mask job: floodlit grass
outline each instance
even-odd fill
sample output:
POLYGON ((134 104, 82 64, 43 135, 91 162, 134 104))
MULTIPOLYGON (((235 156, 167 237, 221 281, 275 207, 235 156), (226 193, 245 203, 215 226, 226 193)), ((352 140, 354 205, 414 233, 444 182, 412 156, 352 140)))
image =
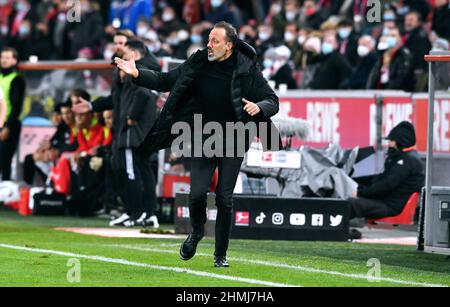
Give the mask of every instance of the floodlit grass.
MULTIPOLYGON (((85 219, 66 217, 22 217, 13 212, 0 211, 0 286, 193 286, 197 287, 214 286, 270 286, 269 281, 275 285, 314 286, 405 286, 450 285, 450 264, 443 256, 417 252, 414 247, 390 245, 321 242, 231 240, 229 254, 230 269, 218 269, 213 267, 212 258, 215 242, 210 238, 203 239, 198 248, 197 255, 191 260, 186 262, 179 259, 178 252, 182 239, 146 239, 107 238, 56 231, 53 227, 106 227, 107 221, 93 218, 85 219), (381 280, 377 282, 369 282, 366 277, 368 270, 367 261, 372 258, 380 259, 381 267, 381 280), (67 265, 70 258, 77 258, 80 262, 81 279, 79 283, 72 283, 67 280, 67 273, 72 267, 67 265), (1 244, 17 247, 26 247, 30 250, 19 250, 3 246, 1 244), (109 259, 92 259, 92 256, 101 256, 109 259), (68 255, 59 255, 54 252, 71 253, 68 255), (41 248, 48 251, 35 251, 41 248), (184 270, 175 272, 175 268, 184 270)), ((163 229, 170 229, 172 225, 164 225, 163 229)))

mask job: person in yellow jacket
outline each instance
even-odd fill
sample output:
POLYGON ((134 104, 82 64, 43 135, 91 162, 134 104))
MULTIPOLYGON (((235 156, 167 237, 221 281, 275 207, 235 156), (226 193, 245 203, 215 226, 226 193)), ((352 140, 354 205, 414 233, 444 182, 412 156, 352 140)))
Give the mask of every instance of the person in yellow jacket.
POLYGON ((6 103, 5 101, 3 92, 1 88, 0 89, 0 129, 2 128, 5 122, 6 116, 6 103))
POLYGON ((22 107, 25 95, 26 84, 22 76, 21 77, 17 70, 18 59, 19 59, 17 51, 9 46, 2 49, 0 57, 0 66, 1 70, 0 77, 0 88, 3 92, 6 112, 3 126, 0 129, 0 168, 1 180, 10 180, 12 159, 17 147, 20 135, 21 127, 21 123, 19 117, 22 111, 22 107))

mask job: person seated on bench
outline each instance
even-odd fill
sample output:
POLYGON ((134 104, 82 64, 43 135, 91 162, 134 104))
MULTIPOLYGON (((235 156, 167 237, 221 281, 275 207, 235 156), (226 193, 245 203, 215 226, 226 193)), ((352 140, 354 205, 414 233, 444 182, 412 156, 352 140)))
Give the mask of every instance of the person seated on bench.
POLYGON ((416 150, 416 142, 415 131, 413 125, 407 121, 403 121, 393 128, 385 139, 389 140, 389 145, 384 167, 384 171, 380 174, 373 176, 355 178, 359 185, 354 197, 348 199, 351 205, 351 221, 350 225, 354 227, 361 226, 361 219, 354 218, 364 218, 377 219, 391 216, 395 216, 401 213, 408 200, 412 193, 421 191, 425 179, 423 163, 420 159, 416 150))

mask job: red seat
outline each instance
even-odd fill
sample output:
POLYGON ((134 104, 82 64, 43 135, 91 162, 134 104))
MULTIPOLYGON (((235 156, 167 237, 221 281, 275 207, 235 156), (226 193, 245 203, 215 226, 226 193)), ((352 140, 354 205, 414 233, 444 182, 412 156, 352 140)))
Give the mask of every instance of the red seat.
POLYGON ((415 211, 418 203, 419 197, 419 193, 415 191, 409 198, 403 210, 399 215, 395 216, 378 219, 369 219, 368 222, 370 224, 382 223, 386 223, 396 225, 411 225, 414 223, 413 218, 414 220, 415 211))

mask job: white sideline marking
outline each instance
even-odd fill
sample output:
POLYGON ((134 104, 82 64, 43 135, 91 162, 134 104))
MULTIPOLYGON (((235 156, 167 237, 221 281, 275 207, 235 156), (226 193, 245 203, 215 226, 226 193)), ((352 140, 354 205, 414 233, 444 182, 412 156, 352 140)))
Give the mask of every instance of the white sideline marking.
MULTIPOLYGON (((358 279, 362 279, 367 280, 367 275, 361 274, 350 274, 334 271, 330 271, 324 270, 301 266, 285 264, 285 263, 256 260, 247 259, 243 258, 228 257, 227 256, 228 260, 242 262, 252 264, 281 268, 284 268, 302 271, 312 273, 318 273, 338 276, 358 279)), ((402 280, 401 279, 387 278, 381 277, 377 280, 388 282, 405 285, 417 286, 432 287, 448 287, 447 285, 426 283, 402 280)), ((149 248, 135 246, 129 245, 116 245, 108 245, 111 246, 127 249, 131 249, 152 252, 159 253, 163 253, 178 254, 178 251, 161 249, 149 248)), ((196 256, 204 256, 211 257, 211 255, 203 253, 196 253, 196 256)))
POLYGON ((86 259, 132 266, 149 268, 157 270, 170 271, 180 273, 184 273, 192 275, 201 276, 219 279, 246 283, 272 287, 299 287, 299 285, 292 285, 254 279, 231 276, 193 270, 184 268, 161 266, 135 262, 122 259, 103 257, 104 256, 86 255, 59 251, 26 247, 4 244, 0 243, 0 247, 17 250, 27 251, 31 252, 52 254, 69 257, 86 259))

